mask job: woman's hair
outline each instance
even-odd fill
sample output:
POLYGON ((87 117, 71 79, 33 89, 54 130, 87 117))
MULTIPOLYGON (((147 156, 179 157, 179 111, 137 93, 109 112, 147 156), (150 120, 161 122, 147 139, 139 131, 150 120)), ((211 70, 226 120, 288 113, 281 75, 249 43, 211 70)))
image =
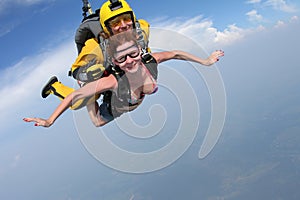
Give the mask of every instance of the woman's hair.
POLYGON ((112 58, 116 52, 117 48, 125 43, 130 42, 134 42, 134 45, 139 46, 138 43, 137 39, 137 35, 135 31, 131 30, 129 31, 123 32, 110 37, 109 40, 107 48, 107 52, 112 58))

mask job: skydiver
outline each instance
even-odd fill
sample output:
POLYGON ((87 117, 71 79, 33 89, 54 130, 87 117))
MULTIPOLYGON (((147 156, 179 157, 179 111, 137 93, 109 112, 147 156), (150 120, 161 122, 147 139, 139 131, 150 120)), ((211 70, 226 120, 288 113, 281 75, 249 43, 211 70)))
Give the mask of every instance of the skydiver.
POLYGON ((95 126, 99 127, 104 125, 125 113, 136 109, 142 102, 145 96, 154 93, 157 89, 157 66, 158 64, 172 59, 183 60, 195 62, 206 66, 210 66, 219 60, 220 57, 224 56, 224 52, 220 50, 214 51, 208 58, 203 59, 186 52, 178 50, 159 52, 148 54, 146 60, 141 52, 141 47, 138 43, 136 33, 131 31, 127 31, 110 37, 110 41, 108 47, 108 53, 111 55, 114 67, 106 76, 92 82, 86 84, 82 87, 74 91, 63 99, 59 105, 48 119, 36 118, 24 118, 24 122, 35 122, 34 125, 37 126, 50 127, 61 114, 71 106, 81 99, 88 98, 104 93, 104 98, 102 103, 99 107, 97 100, 87 105, 88 112, 91 119, 95 126))

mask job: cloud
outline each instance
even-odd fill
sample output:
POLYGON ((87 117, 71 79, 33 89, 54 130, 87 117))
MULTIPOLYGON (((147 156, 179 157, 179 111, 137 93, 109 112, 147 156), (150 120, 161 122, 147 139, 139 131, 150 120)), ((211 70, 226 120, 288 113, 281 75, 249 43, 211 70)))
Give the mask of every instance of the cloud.
POLYGON ((295 6, 291 4, 287 3, 287 1, 283 0, 267 0, 263 2, 260 0, 249 0, 245 2, 249 4, 260 4, 264 6, 272 7, 273 9, 282 11, 287 12, 296 12, 297 10, 296 6, 295 6))
POLYGON ((278 20, 277 22, 274 26, 275 28, 279 28, 285 26, 289 24, 297 23, 299 19, 299 17, 297 16, 292 16, 289 21, 285 22, 286 21, 278 20))
POLYGON ((279 28, 285 25, 285 24, 282 20, 278 20, 280 21, 277 21, 276 25, 273 27, 278 28, 279 28))
POLYGON ((281 11, 290 13, 295 12, 297 12, 297 8, 294 6, 289 4, 284 0, 267 0, 264 4, 265 6, 269 6, 276 10, 280 10, 281 11))
POLYGON ((248 15, 248 20, 252 22, 259 22, 263 21, 263 16, 257 13, 259 12, 256 10, 252 10, 246 13, 247 17, 248 15))
POLYGON ((253 28, 245 29, 239 27, 235 24, 228 25, 224 30, 218 30, 214 25, 212 20, 203 18, 202 16, 197 16, 188 20, 179 18, 175 19, 165 19, 161 22, 157 20, 152 25, 152 27, 157 27, 166 29, 176 31, 185 35, 193 39, 207 49, 213 49, 222 46, 230 45, 242 39, 247 35, 257 31, 261 31, 262 27, 261 26, 253 28))
POLYGON ((261 0, 249 0, 245 3, 254 4, 256 4, 261 2, 261 0))
POLYGON ((297 16, 292 16, 290 20, 290 22, 295 22, 299 20, 299 17, 297 16))
POLYGON ((229 45, 245 37, 250 30, 243 29, 238 27, 234 24, 233 25, 229 25, 225 30, 221 31, 217 31, 216 36, 214 40, 215 42, 220 44, 221 45, 229 45))

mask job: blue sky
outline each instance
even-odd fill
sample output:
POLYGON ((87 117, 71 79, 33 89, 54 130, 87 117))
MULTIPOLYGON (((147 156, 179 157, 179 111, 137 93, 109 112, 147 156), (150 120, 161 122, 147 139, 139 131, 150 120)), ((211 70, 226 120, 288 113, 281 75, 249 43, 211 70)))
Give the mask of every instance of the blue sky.
MULTIPOLYGON (((182 40, 171 41, 171 47, 178 48, 203 56, 215 49, 225 49, 225 56, 216 66, 222 76, 226 90, 227 100, 227 116, 223 133, 219 142, 206 159, 198 160, 197 155, 209 122, 209 95, 204 82, 193 77, 194 71, 184 71, 191 76, 190 85, 195 90, 201 109, 201 121, 198 133, 192 145, 178 161, 163 170, 147 174, 135 175, 119 172, 103 165, 90 154, 82 143, 76 122, 76 112, 66 112, 49 130, 23 123, 22 118, 28 116, 47 117, 58 104, 58 100, 51 96, 45 100, 40 97, 41 86, 53 75, 57 75, 61 81, 71 86, 75 82, 65 75, 76 57, 76 48, 74 42, 74 33, 81 20, 81 1, 61 0, 1 0, 0 5, 1 90, 0 119, 0 177, 1 199, 157 199, 173 199, 177 197, 195 199, 241 198, 246 194, 253 199, 259 199, 254 194, 262 194, 269 199, 274 199, 269 190, 264 191, 254 186, 262 183, 273 186, 279 191, 285 191, 283 199, 298 199, 299 192, 291 186, 295 180, 290 177, 300 177, 295 165, 299 166, 298 148, 299 135, 299 96, 296 89, 299 85, 299 56, 295 55, 299 47, 300 21, 300 1, 273 0, 209 1, 139 1, 129 1, 138 17, 148 20, 152 27, 162 28, 182 34, 200 46, 204 52, 197 52, 182 40), (174 188, 170 187, 174 183, 178 185, 174 188), (294 193, 298 196, 287 196, 294 193), (275 184, 281 182, 285 185, 275 184)), ((128 149, 139 149, 147 141, 146 148, 152 150, 159 146, 163 146, 172 136, 173 126, 164 126, 164 135, 149 141, 144 140, 136 142, 128 149)), ((124 147, 130 139, 118 135, 113 124, 102 129, 106 134, 112 132, 112 140, 124 147)), ((162 88, 157 95, 146 100, 145 105, 165 103, 163 92, 169 92, 162 88)), ((160 37, 153 32, 153 44, 158 48, 167 45, 166 37, 160 37)), ((175 112, 166 123, 173 123, 179 120, 175 112)), ((172 104, 177 102, 171 97, 172 105, 166 104, 166 111, 173 110, 172 104)), ((94 9, 100 6, 101 1, 90 1, 94 9)), ((138 109, 137 116, 143 116, 144 107, 138 109)), ((148 122, 148 117, 140 117, 141 123, 148 122)))

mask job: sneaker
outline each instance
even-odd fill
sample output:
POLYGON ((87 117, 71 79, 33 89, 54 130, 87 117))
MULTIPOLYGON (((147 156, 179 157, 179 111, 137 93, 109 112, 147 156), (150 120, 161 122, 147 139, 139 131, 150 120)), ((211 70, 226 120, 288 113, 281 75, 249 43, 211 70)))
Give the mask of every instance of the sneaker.
POLYGON ((47 83, 43 88, 41 94, 42 97, 45 98, 49 95, 51 91, 51 87, 53 83, 58 82, 58 80, 56 76, 52 76, 54 77, 51 77, 49 81, 47 83))

